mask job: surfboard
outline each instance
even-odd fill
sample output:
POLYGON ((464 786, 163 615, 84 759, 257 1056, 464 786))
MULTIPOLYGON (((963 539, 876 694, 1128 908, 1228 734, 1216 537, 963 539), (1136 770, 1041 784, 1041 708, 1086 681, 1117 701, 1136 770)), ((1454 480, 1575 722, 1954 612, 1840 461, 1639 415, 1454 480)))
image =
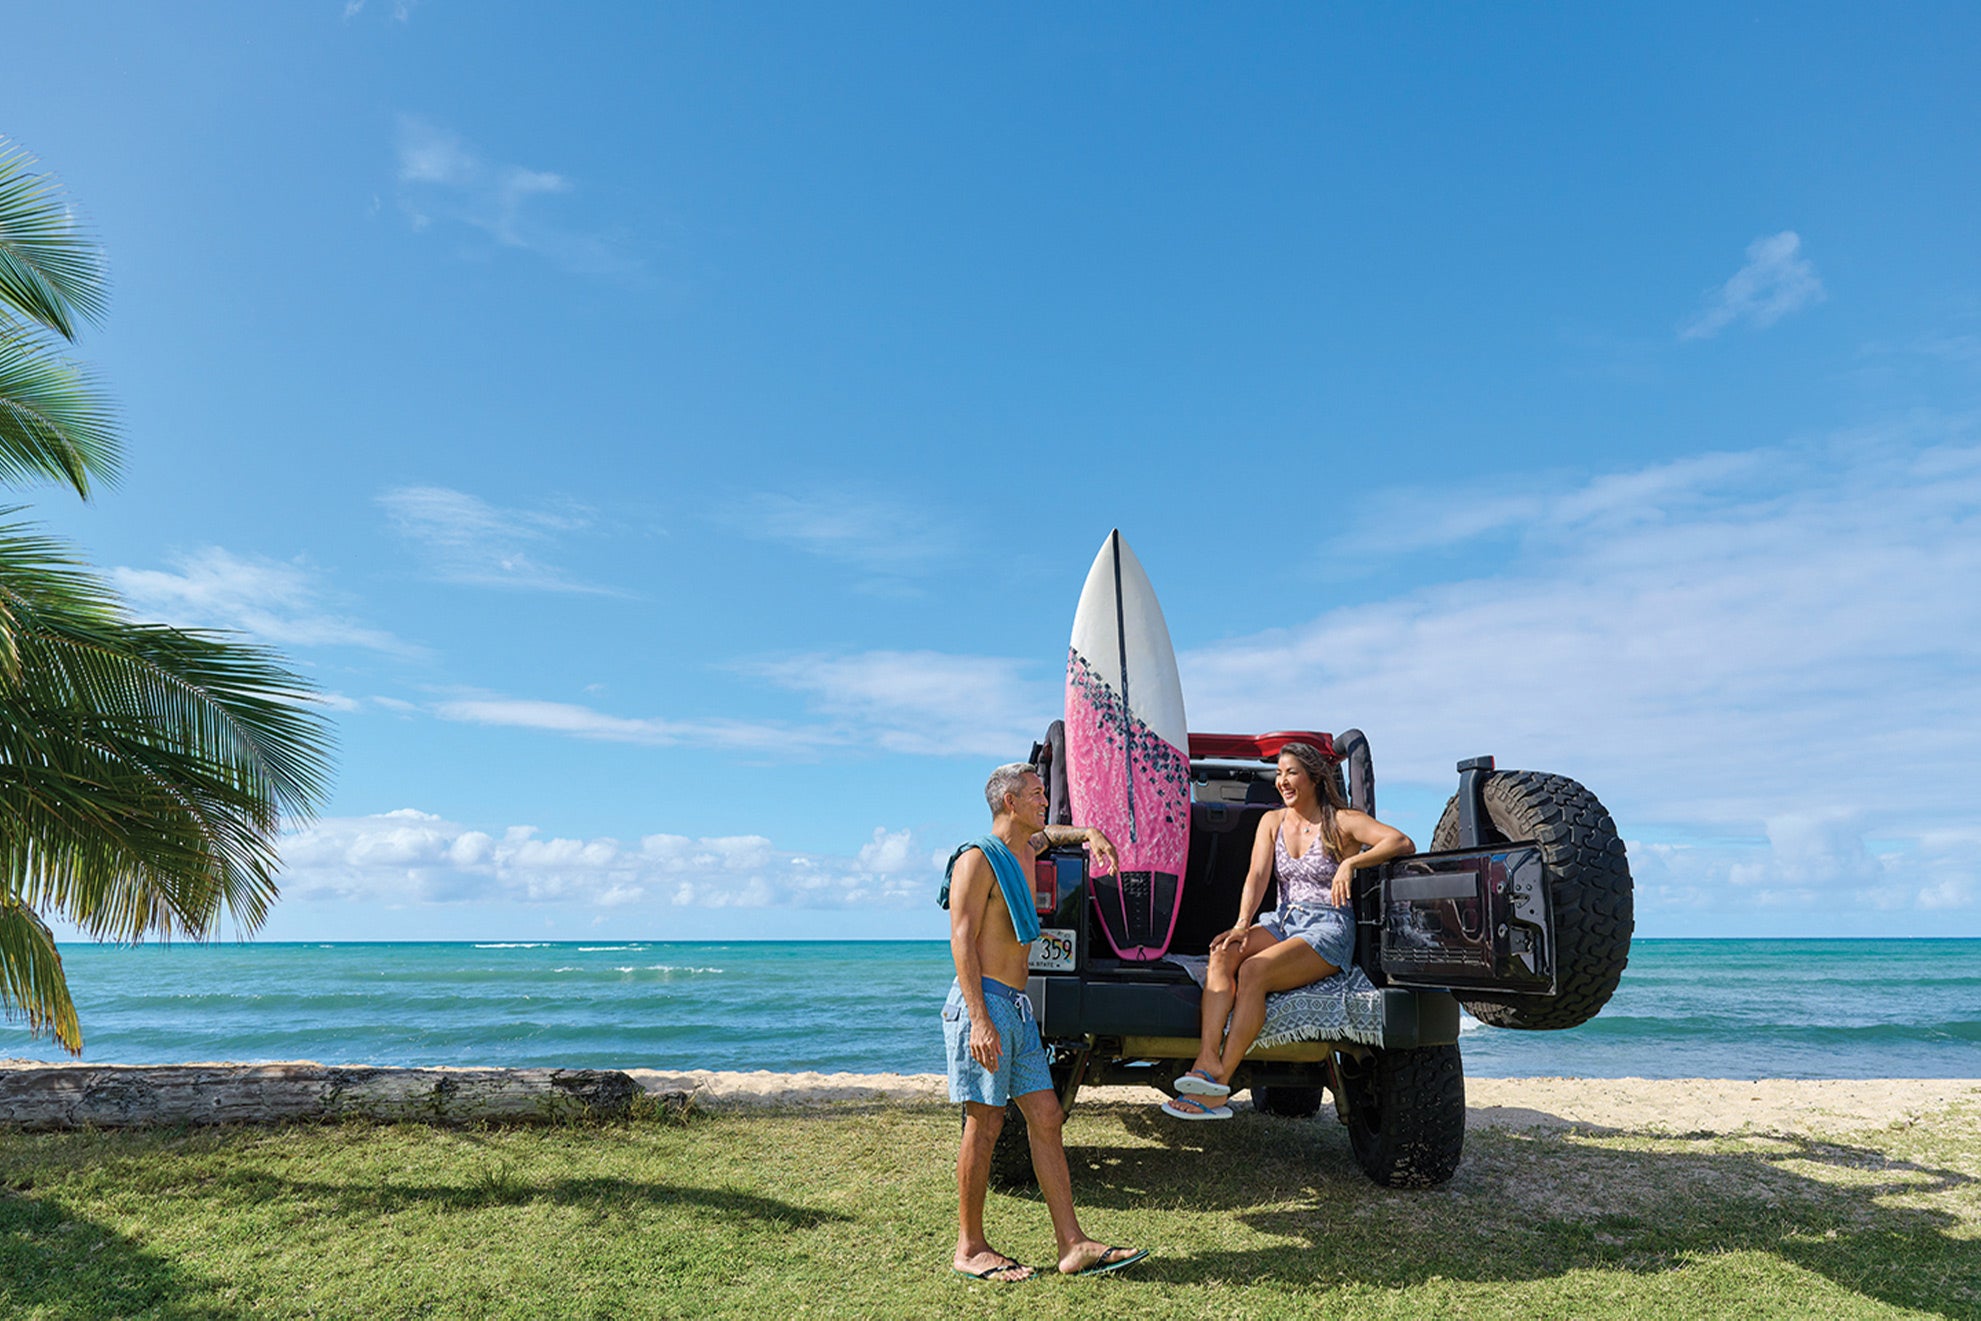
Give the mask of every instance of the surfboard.
POLYGON ((1100 827, 1115 845, 1121 862, 1115 873, 1090 878, 1091 891, 1108 943, 1122 960, 1151 961, 1163 957, 1173 936, 1182 890, 1189 835, 1189 785, 1188 738, 1181 688, 1169 633, 1157 598, 1139 561, 1116 529, 1102 546, 1087 577, 1075 614, 1067 662, 1065 729, 1069 800, 1074 824, 1100 827))

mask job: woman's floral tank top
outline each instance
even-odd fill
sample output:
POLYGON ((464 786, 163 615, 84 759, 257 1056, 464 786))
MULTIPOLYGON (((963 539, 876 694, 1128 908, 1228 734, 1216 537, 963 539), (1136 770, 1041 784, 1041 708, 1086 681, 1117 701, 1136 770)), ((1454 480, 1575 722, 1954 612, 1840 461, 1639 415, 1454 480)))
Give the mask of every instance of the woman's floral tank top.
POLYGON ((1282 826, 1275 834, 1275 870, 1279 880, 1280 906, 1335 907, 1331 898, 1332 883, 1338 867, 1337 861, 1328 855, 1320 840, 1316 840, 1299 859, 1292 858, 1287 847, 1282 826))

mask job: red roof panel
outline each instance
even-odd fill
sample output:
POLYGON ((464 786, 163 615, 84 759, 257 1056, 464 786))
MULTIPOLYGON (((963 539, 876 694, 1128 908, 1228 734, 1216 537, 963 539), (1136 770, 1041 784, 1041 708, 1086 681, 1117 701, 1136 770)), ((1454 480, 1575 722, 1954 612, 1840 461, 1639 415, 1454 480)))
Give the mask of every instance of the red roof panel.
POLYGON ((1189 755, 1194 758, 1205 758, 1274 761, 1287 743, 1302 742, 1311 744, 1329 758, 1336 758, 1331 734, 1317 731, 1277 731, 1258 735, 1241 735, 1192 732, 1189 736, 1189 755))

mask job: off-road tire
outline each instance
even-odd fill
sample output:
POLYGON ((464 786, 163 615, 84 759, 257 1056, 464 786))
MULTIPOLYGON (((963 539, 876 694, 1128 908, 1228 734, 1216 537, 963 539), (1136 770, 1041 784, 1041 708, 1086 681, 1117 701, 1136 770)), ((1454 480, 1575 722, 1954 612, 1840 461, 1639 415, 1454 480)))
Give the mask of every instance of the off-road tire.
MULTIPOLYGON (((1019 1106, 1014 1101, 1006 1103, 1004 1124, 993 1147, 990 1170, 990 1183, 992 1187, 1007 1191, 1024 1191, 1036 1188, 1036 1175, 1031 1162, 1028 1126, 1019 1106)), ((1056 1092, 1063 1096, 1074 1066, 1069 1062, 1056 1062, 1049 1066, 1056 1092)))
POLYGON ((990 1165, 990 1186, 1001 1190, 1020 1191, 1036 1188, 1036 1176, 1031 1162, 1028 1127, 1021 1111, 1015 1102, 1009 1102, 1005 1109, 1005 1121, 993 1147, 990 1165))
POLYGON ((1350 1141, 1357 1163, 1377 1185, 1394 1188, 1429 1188, 1451 1179, 1462 1158, 1466 1117, 1462 1063, 1457 1044, 1413 1048, 1377 1049, 1359 1061, 1341 1057, 1337 1061, 1348 1102, 1350 1141))
MULTIPOLYGON (((1492 1026, 1536 1030, 1569 1029, 1592 1019, 1611 997, 1626 966, 1634 924, 1633 887, 1624 845, 1609 814, 1591 792, 1568 777, 1529 771, 1500 771, 1487 775, 1481 790, 1489 826, 1484 844, 1531 840, 1539 844, 1552 898, 1557 975, 1557 995, 1459 993, 1460 1003, 1477 1019, 1492 1026)), ((1446 806, 1432 837, 1433 850, 1459 848, 1458 798, 1455 794, 1446 806)))
POLYGON ((1251 1092, 1254 1108, 1260 1113, 1289 1118, 1310 1118, 1318 1112, 1323 1100, 1323 1088, 1286 1085, 1252 1087, 1251 1092))

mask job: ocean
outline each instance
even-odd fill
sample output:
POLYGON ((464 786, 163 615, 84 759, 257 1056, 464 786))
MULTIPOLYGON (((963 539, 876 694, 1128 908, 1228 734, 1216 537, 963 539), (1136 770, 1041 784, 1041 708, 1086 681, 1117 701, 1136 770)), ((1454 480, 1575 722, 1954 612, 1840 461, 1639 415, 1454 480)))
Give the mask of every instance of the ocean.
MULTIPOLYGON (((543 1065, 775 1071, 940 1072, 944 1064, 936 1011, 952 974, 946 942, 272 943, 63 947, 64 961, 85 1031, 85 1061, 135 1063, 312 1059, 325 1063, 415 1065, 543 1065)), ((1981 1077, 1981 940, 1642 940, 1636 941, 1622 987, 1597 1020, 1569 1032, 1522 1033, 1463 1023, 1464 1068, 1474 1076, 1691 1077, 1981 1077)), ((68 1057, 15 1022, 0 1022, 0 1057, 56 1060, 68 1057)))

